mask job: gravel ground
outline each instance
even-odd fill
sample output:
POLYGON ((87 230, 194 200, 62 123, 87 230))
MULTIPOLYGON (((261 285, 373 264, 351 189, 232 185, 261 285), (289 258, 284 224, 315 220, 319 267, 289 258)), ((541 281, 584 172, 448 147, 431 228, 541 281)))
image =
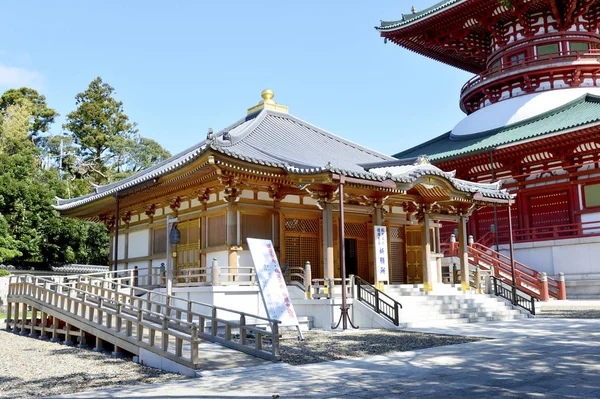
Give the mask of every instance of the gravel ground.
POLYGON ((138 365, 128 360, 112 358, 105 354, 66 346, 17 335, 0 330, 0 380, 0 398, 26 398, 57 395, 125 385, 134 385, 146 383, 158 383, 188 378, 180 375, 168 373, 155 369, 138 365))
POLYGON ((281 342, 281 353, 282 361, 294 365, 313 363, 382 354, 390 352, 418 350, 433 347, 480 341, 483 338, 471 337, 442 335, 411 332, 376 330, 335 332, 313 330, 303 333, 305 341, 299 342, 287 332, 281 342))

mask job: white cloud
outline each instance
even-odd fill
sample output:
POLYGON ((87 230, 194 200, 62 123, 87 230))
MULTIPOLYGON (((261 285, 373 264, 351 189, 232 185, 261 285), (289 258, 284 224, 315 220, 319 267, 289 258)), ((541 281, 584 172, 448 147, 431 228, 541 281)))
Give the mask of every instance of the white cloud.
POLYGON ((40 73, 23 68, 4 65, 0 63, 0 87, 13 88, 17 88, 25 86, 38 89, 43 86, 43 77, 40 73))

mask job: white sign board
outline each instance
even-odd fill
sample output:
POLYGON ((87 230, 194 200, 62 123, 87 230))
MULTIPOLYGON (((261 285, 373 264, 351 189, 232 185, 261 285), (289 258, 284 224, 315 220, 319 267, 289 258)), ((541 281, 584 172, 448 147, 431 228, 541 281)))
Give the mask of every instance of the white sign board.
POLYGON ((285 281, 272 244, 271 240, 258 239, 248 238, 247 241, 254 264, 260 291, 267 314, 269 318, 281 321, 281 326, 299 326, 296 314, 289 295, 285 281))
POLYGON ((376 276, 376 281, 381 282, 389 282, 389 269, 387 237, 387 230, 385 226, 374 226, 374 232, 375 254, 376 276))

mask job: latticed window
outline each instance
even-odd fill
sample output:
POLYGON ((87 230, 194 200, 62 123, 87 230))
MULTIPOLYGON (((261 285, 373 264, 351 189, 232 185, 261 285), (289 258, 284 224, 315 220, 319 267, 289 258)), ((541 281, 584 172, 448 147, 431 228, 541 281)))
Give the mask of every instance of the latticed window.
POLYGON ((405 262, 404 230, 402 226, 390 226, 390 249, 391 277, 392 283, 406 283, 405 262))
POLYGON ((346 237, 352 237, 365 238, 367 235, 367 228, 366 223, 345 223, 344 228, 344 233, 346 237))
POLYGON ((285 261, 290 268, 304 268, 306 261, 311 262, 311 268, 312 278, 323 278, 322 268, 320 264, 319 225, 319 219, 308 219, 286 218, 284 222, 285 228, 285 261))
POLYGON ((317 219, 305 219, 289 218, 285 218, 285 232, 311 233, 318 234, 319 223, 317 219))

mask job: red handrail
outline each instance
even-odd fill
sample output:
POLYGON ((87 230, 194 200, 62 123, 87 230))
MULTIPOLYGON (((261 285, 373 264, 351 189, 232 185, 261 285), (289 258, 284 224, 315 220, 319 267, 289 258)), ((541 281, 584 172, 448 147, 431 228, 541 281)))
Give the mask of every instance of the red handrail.
MULTIPOLYGON (((474 243, 468 246, 468 254, 470 262, 485 270, 491 270, 494 276, 514 285, 523 291, 541 300, 546 300, 542 296, 542 284, 541 273, 518 261, 514 261, 514 271, 515 281, 513 282, 510 257, 495 251, 488 247, 480 243, 474 243)), ((548 286, 548 294, 557 299, 566 297, 562 292, 562 287, 556 279, 547 276, 548 286)), ((458 256, 459 248, 459 243, 442 243, 441 248, 445 256, 458 256)))
POLYGON ((535 55, 524 58, 514 63, 508 63, 485 71, 475 76, 465 83, 461 89, 461 100, 467 90, 490 78, 531 66, 549 64, 553 64, 557 62, 577 61, 583 58, 598 58, 599 49, 591 49, 589 50, 583 50, 556 52, 540 55, 535 55))
MULTIPOLYGON (((600 221, 591 221, 589 222, 582 222, 566 224, 516 229, 513 230, 513 239, 515 243, 522 242, 543 241, 561 239, 587 237, 600 236, 600 221)), ((499 232, 499 242, 505 244, 508 242, 508 231, 499 232)))

